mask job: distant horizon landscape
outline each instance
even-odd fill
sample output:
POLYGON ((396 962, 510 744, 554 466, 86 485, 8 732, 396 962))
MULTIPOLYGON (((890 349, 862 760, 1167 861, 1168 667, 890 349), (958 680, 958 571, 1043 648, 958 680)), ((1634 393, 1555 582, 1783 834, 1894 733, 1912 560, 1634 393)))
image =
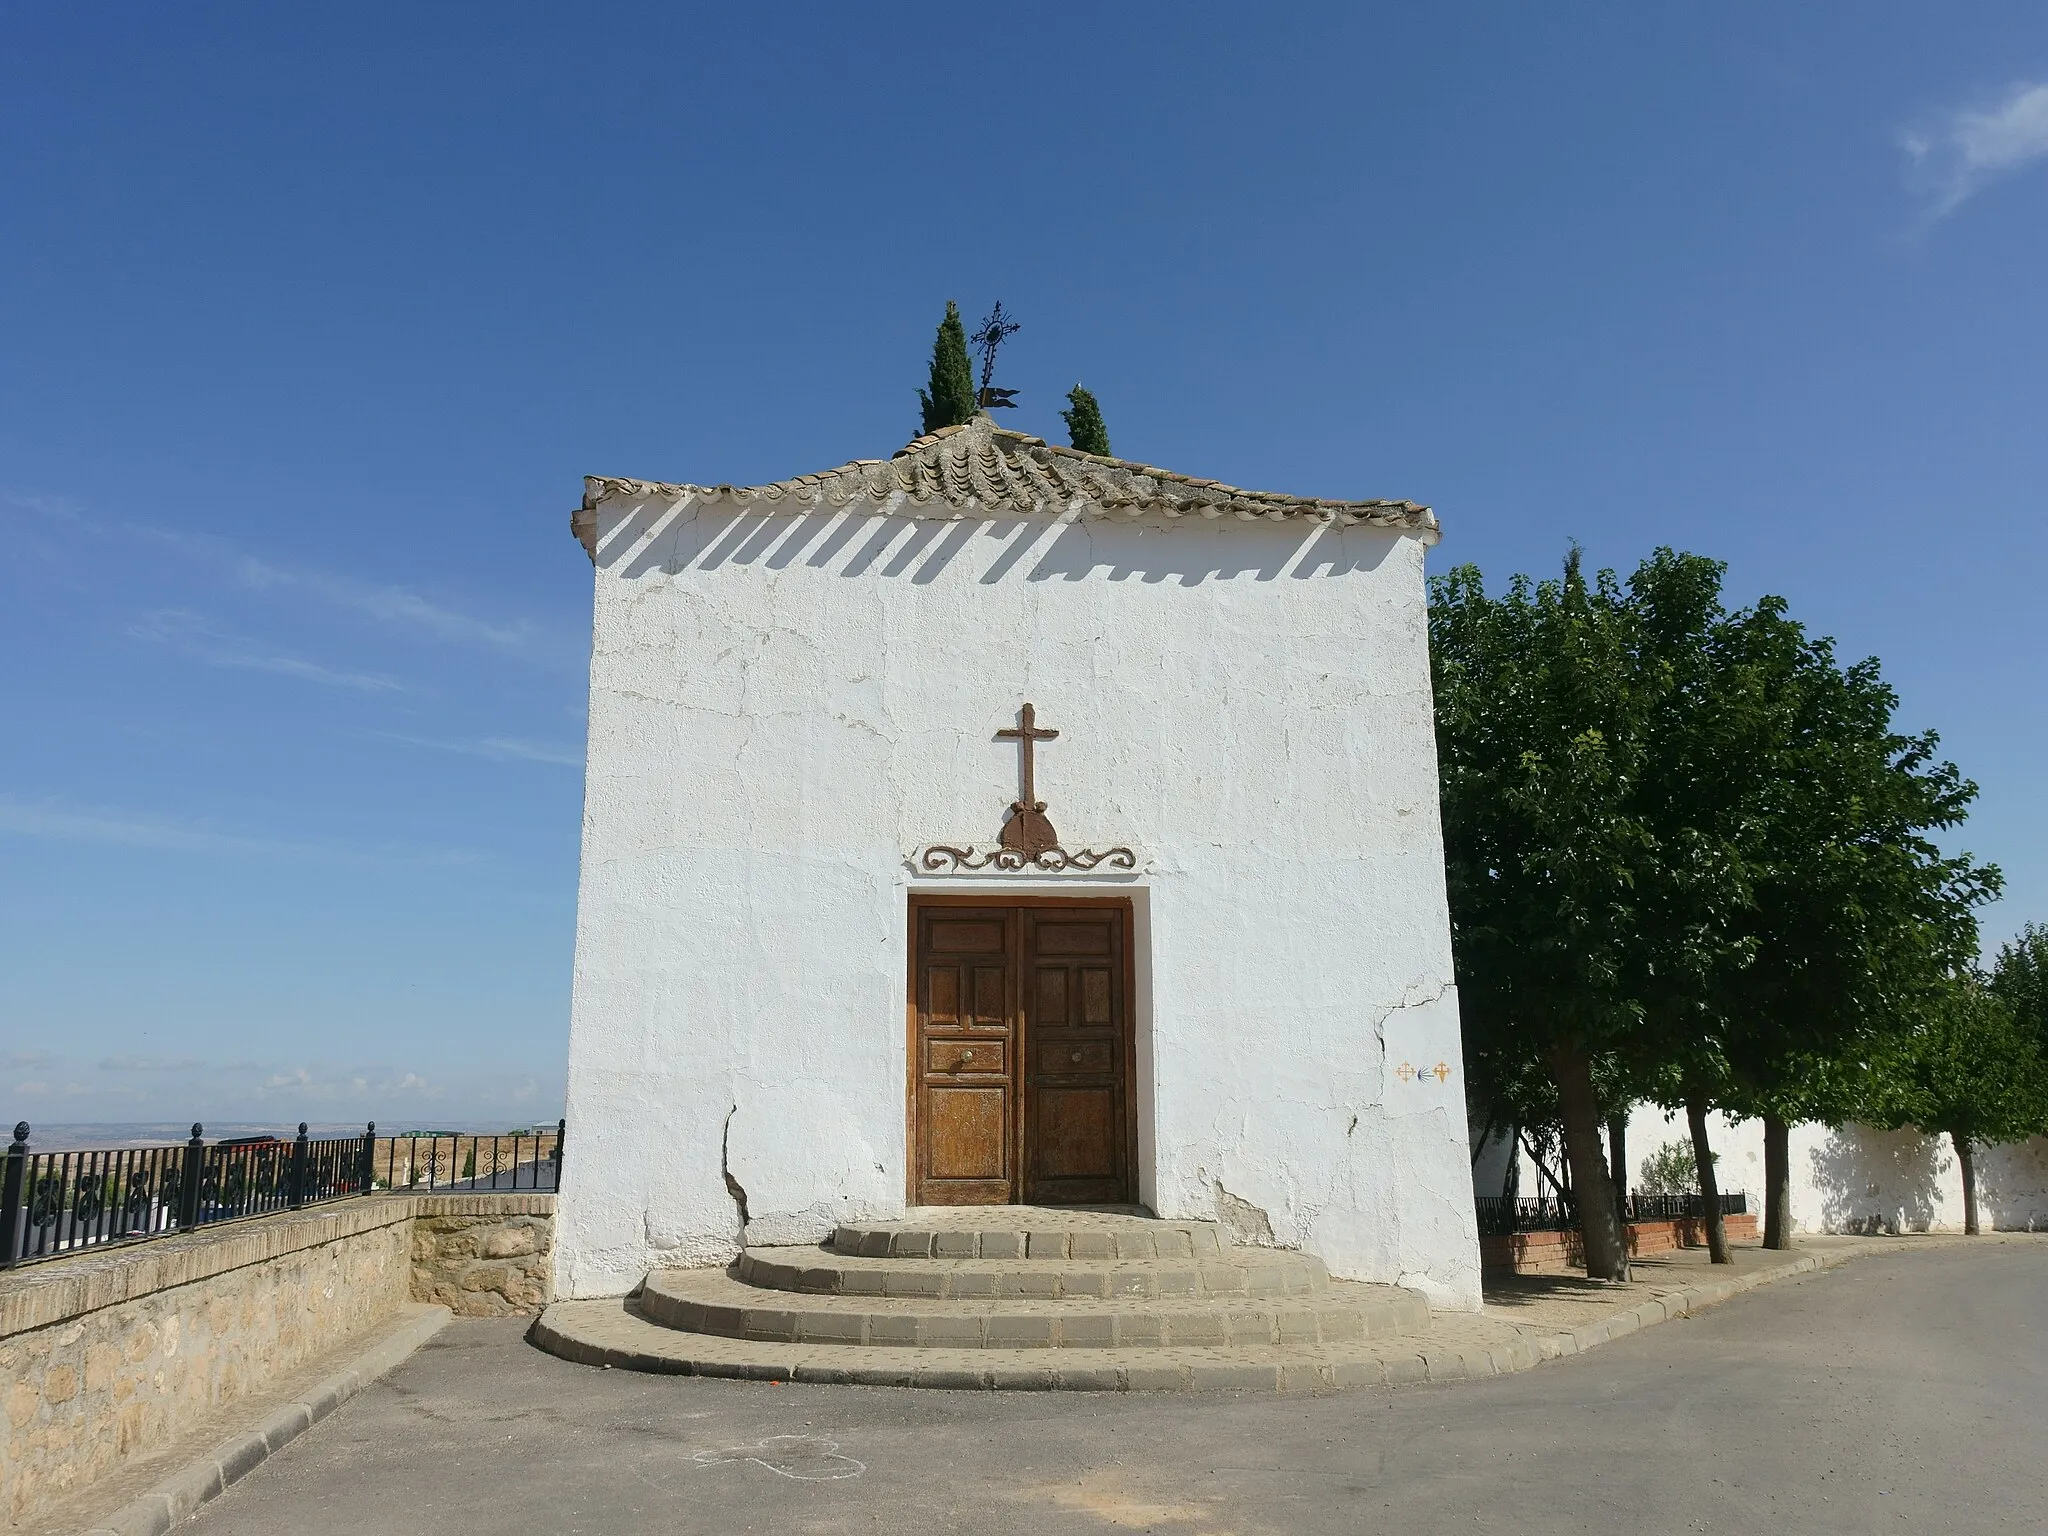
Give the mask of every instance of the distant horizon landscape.
MULTIPOLYGON (((182 1145, 190 1138, 192 1122, 136 1121, 98 1121, 90 1122, 31 1122, 30 1147, 37 1152, 115 1149, 162 1145, 182 1145)), ((529 1134, 554 1131, 554 1121, 449 1120, 376 1122, 379 1137, 439 1132, 464 1136, 529 1134)), ((291 1138, 297 1135, 298 1121, 202 1121, 204 1139, 210 1144, 228 1138, 267 1134, 291 1138)), ((308 1134, 317 1140, 363 1135, 368 1122, 308 1122, 308 1134)))

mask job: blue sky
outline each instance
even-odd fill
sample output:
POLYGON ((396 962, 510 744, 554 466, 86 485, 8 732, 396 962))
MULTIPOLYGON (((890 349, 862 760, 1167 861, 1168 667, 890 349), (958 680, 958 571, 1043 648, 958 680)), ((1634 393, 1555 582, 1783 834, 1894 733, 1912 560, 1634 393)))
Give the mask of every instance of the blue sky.
POLYGON ((37 1119, 551 1119, 560 1105, 572 936, 590 568, 566 529, 585 472, 745 483, 888 454, 911 435, 932 327, 949 296, 974 319, 998 296, 1025 324, 1003 359, 1021 427, 1059 438, 1058 397, 1078 378, 1097 392, 1119 454, 1263 489, 1429 501, 1448 529, 1435 563, 1551 571, 1571 538, 1624 569, 1663 542, 1728 560, 1732 596, 1777 592, 1851 655, 1880 655, 1911 727, 1933 726, 1984 795, 1960 842, 2008 871, 1989 939, 2048 915, 2040 576, 2048 545, 2048 12, 2037 4, 1940 6, 1798 6, 1203 7, 8 6, 0 62, 0 1083, 0 1113, 37 1119))

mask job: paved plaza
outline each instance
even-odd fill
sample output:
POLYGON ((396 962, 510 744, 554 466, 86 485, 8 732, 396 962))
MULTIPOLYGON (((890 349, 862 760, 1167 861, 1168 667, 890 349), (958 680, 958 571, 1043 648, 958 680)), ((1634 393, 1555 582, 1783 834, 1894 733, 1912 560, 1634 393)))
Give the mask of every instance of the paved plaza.
MULTIPOLYGON (((1294 1396, 971 1393, 657 1377, 571 1365, 527 1346, 519 1321, 455 1322, 405 1365, 288 1447, 181 1528, 197 1536, 407 1536, 522 1531, 606 1533, 961 1531, 1008 1533, 1155 1531, 1210 1536, 1308 1532, 1873 1531, 2015 1532, 2039 1529, 2041 1424, 2048 1421, 2048 1242, 2017 1239, 1884 1254, 1775 1284, 1581 1355, 1494 1380, 1294 1396)), ((1595 1305, 1568 1282, 1540 1293, 1522 1306, 1547 1312, 1595 1305)))

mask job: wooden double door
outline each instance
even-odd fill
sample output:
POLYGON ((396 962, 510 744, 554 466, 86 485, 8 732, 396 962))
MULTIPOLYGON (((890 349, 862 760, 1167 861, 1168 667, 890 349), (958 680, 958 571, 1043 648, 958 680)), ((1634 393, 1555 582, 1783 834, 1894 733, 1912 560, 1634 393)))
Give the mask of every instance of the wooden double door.
POLYGON ((998 904, 968 898, 912 897, 910 1105, 911 1201, 920 1204, 1122 1204, 1136 1201, 1130 905, 1123 900, 1047 899, 998 904))

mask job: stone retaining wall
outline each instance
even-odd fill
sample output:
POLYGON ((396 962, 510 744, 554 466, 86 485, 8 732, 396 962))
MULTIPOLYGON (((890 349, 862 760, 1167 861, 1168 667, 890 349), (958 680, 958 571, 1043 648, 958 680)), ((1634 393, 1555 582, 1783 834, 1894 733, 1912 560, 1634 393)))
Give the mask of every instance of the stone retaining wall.
POLYGON ((0 1515, 19 1524, 109 1472, 126 1459, 173 1442, 203 1416, 262 1389, 266 1382, 394 1316, 408 1296, 408 1200, 365 1200, 315 1212, 294 1213, 23 1269, 0 1281, 0 1378, 6 1434, 0 1442, 0 1515))
POLYGON ((412 1299, 446 1305, 458 1316, 480 1317, 538 1313, 549 1301, 554 1199, 553 1195, 418 1196, 411 1236, 412 1299))
POLYGON ((537 1311, 545 1304, 554 1197, 550 1195, 370 1196, 37 1264, 0 1275, 0 1521, 19 1526, 124 1463, 178 1441, 202 1417, 264 1390, 272 1380, 391 1321, 409 1299, 439 1302, 468 1317, 537 1311))

